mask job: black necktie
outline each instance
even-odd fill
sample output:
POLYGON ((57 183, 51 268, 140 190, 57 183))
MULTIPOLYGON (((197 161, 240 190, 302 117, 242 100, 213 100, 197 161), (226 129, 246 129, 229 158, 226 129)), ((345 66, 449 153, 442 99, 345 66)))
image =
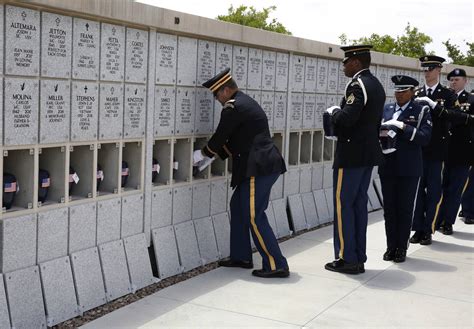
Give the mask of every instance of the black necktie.
POLYGON ((429 97, 432 96, 432 90, 433 89, 429 88, 426 90, 428 91, 428 95, 429 97))

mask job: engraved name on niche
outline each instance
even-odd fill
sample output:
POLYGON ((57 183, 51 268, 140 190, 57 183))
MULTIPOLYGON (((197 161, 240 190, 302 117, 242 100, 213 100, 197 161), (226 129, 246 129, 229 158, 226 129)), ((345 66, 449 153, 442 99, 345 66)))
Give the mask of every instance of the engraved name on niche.
POLYGON ((199 85, 213 77, 215 74, 215 50, 216 44, 207 41, 199 40, 198 64, 198 83, 199 85))
POLYGON ((5 96, 5 142, 7 145, 18 144, 29 144, 37 142, 38 102, 38 81, 18 79, 6 79, 5 96))
POLYGON ((304 75, 304 64, 302 60, 302 57, 298 56, 294 58, 294 80, 295 84, 299 84, 303 83, 304 75))
POLYGON ((213 111, 213 100, 212 95, 206 90, 198 90, 197 105, 198 109, 197 112, 196 133, 210 133, 211 127, 211 123, 213 111))
POLYGON ((101 50, 102 56, 101 67, 101 78, 107 80, 118 81, 123 79, 124 65, 124 27, 112 25, 102 23, 102 41, 101 50))
POLYGON ((166 88, 162 91, 160 99, 159 97, 160 104, 159 109, 159 114, 160 128, 166 127, 170 127, 171 125, 172 113, 172 101, 171 96, 175 96, 166 88))
POLYGON ((117 138, 122 136, 123 126, 123 105, 124 97, 122 84, 102 84, 100 88, 101 89, 100 102, 100 109, 99 128, 100 138, 117 138))
POLYGON ((125 131, 125 136, 130 137, 141 137, 144 133, 143 125, 144 119, 143 117, 145 113, 144 111, 145 99, 144 97, 145 93, 145 89, 142 87, 136 86, 126 86, 126 102, 125 131))
POLYGON ((158 33, 157 36, 156 66, 156 83, 163 84, 174 84, 176 81, 176 68, 177 46, 177 37, 172 35, 162 34, 158 33))
POLYGON ((41 122, 41 142, 49 141, 57 135, 62 140, 66 140, 70 137, 65 130, 69 128, 69 109, 70 99, 69 95, 70 89, 68 82, 50 80, 50 81, 42 81, 42 90, 41 95, 42 99, 41 112, 42 117, 41 122), (48 129, 52 130, 54 131, 48 131, 48 129))
POLYGON ((231 68, 232 62, 232 47, 231 45, 218 43, 217 46, 216 67, 216 73, 218 73, 226 69, 227 68, 231 68))
POLYGON ((189 90, 183 89, 185 90, 179 90, 180 98, 179 118, 179 122, 187 125, 191 124, 192 112, 192 102, 191 98, 194 97, 194 93, 189 90))
POLYGON ((74 18, 74 39, 73 64, 74 78, 94 80, 98 78, 99 64, 99 23, 76 18, 74 18))
POLYGON ((6 66, 8 74, 35 75, 39 73, 39 28, 40 21, 39 16, 39 12, 27 9, 7 6, 6 25, 6 55, 6 66))
POLYGON ((67 78, 70 77, 71 63, 71 44, 72 18, 70 17, 57 15, 49 13, 43 13, 42 18, 42 62, 41 64, 43 76, 67 78))
POLYGON ((234 78, 236 82, 240 82, 242 86, 240 86, 244 88, 246 87, 247 65, 247 53, 246 49, 240 47, 238 48, 233 48, 236 53, 234 57, 235 62, 233 71, 234 78))
POLYGON ((148 32, 129 28, 127 31, 127 43, 126 66, 126 80, 128 81, 142 83, 146 82, 147 56, 148 45, 147 42, 148 32))
POLYGON ((98 85, 91 83, 75 83, 73 89, 73 116, 71 121, 72 139, 80 139, 97 138, 97 123, 98 101, 98 85), (80 136, 76 135, 80 133, 80 136))

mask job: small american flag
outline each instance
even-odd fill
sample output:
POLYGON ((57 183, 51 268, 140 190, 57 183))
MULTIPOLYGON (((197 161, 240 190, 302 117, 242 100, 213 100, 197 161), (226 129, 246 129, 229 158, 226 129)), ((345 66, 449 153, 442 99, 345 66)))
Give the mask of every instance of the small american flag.
POLYGON ((11 182, 13 183, 4 183, 4 192, 16 192, 17 190, 17 183, 15 182, 11 182))
POLYGON ((44 188, 49 187, 50 185, 50 178, 43 178, 41 183, 41 187, 44 188))
POLYGON ((122 168, 122 176, 128 176, 129 174, 129 168, 122 168))

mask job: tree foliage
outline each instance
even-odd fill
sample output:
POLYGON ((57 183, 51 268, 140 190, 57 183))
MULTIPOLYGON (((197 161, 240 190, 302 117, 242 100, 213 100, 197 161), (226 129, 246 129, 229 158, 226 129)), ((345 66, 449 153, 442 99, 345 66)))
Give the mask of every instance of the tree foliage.
MULTIPOLYGON (((368 37, 362 37, 358 39, 349 40, 355 44, 369 44, 373 45, 375 51, 408 57, 413 57, 417 58, 429 53, 425 50, 426 45, 432 42, 432 38, 429 36, 419 31, 417 27, 412 27, 409 22, 405 28, 404 34, 395 38, 389 35, 379 35, 375 33, 368 37)), ((344 34, 339 37, 342 44, 348 44, 348 37, 344 34)))
POLYGON ((284 25, 279 22, 274 18, 269 20, 270 13, 276 10, 276 6, 271 6, 267 8, 263 8, 260 12, 252 6, 248 7, 249 6, 240 5, 239 7, 235 8, 231 5, 228 10, 227 15, 220 15, 216 18, 219 20, 233 23, 279 33, 290 35, 292 34, 284 25))
POLYGON ((474 42, 465 42, 468 47, 466 54, 463 54, 458 45, 452 44, 449 39, 442 43, 446 48, 449 58, 452 60, 453 64, 472 66, 474 66, 474 42))

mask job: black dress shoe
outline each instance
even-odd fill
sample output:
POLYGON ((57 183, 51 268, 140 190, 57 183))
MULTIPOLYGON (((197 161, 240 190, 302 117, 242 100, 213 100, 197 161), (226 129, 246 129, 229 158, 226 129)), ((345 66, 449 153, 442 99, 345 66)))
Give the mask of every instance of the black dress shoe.
POLYGON ((420 231, 416 231, 410 239, 409 242, 415 244, 420 243, 421 239, 423 235, 424 234, 420 231))
POLYGON ((357 263, 353 264, 347 263, 343 260, 342 259, 338 259, 325 265, 325 269, 336 272, 348 274, 357 274, 361 273, 359 269, 359 264, 357 263))
POLYGON ((423 245, 430 245, 432 244, 432 240, 431 233, 424 233, 420 241, 420 244, 423 245))
POLYGON ((442 233, 445 235, 452 235, 453 233, 453 229, 451 224, 445 224, 443 228, 443 229, 442 233))
POLYGON ((253 263, 250 261, 246 261, 227 259, 229 260, 222 260, 218 262, 218 265, 224 267, 238 267, 246 269, 250 269, 253 268, 253 263))
POLYGON ((394 260, 396 252, 396 250, 392 249, 386 249, 388 250, 384 253, 383 258, 384 261, 390 261, 394 260))
POLYGON ((395 252, 394 259, 392 260, 396 263, 398 263, 405 262, 406 258, 406 250, 398 249, 395 252))
POLYGON ((458 217, 464 217, 463 211, 461 210, 458 215, 458 217))
POLYGON ((263 269, 258 270, 254 270, 252 271, 252 275, 259 277, 266 278, 285 278, 290 276, 290 273, 288 268, 283 268, 279 269, 267 271, 263 269))
POLYGON ((364 263, 359 263, 359 273, 365 273, 365 268, 364 263))
POLYGON ((465 224, 474 224, 474 218, 467 218, 467 216, 464 220, 465 224))

